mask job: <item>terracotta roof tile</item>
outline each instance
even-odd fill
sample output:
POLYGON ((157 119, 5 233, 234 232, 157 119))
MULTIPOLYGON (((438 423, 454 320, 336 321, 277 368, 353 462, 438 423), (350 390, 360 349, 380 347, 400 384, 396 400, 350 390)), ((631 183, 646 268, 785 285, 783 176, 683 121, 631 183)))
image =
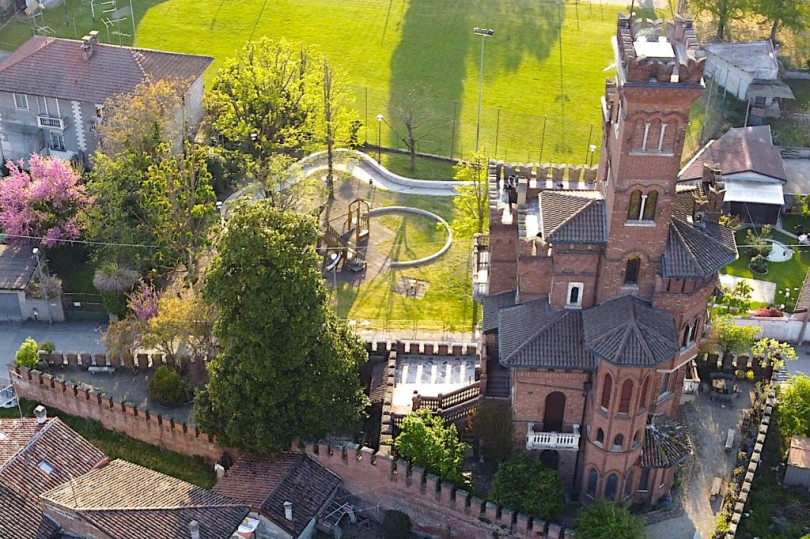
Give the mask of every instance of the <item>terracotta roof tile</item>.
POLYGON ((541 229, 544 238, 547 242, 600 244, 607 242, 604 208, 604 200, 599 192, 586 190, 547 190, 540 193, 540 207, 541 229))
POLYGON ((728 132, 718 139, 710 142, 686 165, 679 175, 679 181, 702 179, 704 164, 718 164, 723 176, 744 172, 754 172, 786 182, 787 177, 780 151, 770 140, 769 126, 759 126, 759 130, 750 128, 733 129, 728 132))
POLYGON ((70 483, 44 493, 42 499, 78 513, 113 537, 125 539, 143 537, 188 538, 188 523, 192 520, 198 520, 202 539, 228 537, 249 512, 249 507, 219 494, 201 488, 186 482, 123 460, 116 460, 103 467, 76 478, 70 483))
POLYGON ((340 478, 308 456, 301 454, 285 453, 280 455, 270 456, 249 455, 241 457, 214 488, 215 492, 249 504, 260 511, 283 529, 295 536, 301 534, 311 520, 331 497, 340 483, 340 478), (293 522, 286 520, 284 504, 287 500, 293 504, 293 522))
POLYGON ((662 415, 656 415, 646 427, 642 455, 642 467, 667 468, 677 465, 682 461, 693 451, 689 434, 685 427, 677 421, 662 415))
MULTIPOLYGON (((39 496, 44 492, 64 484, 90 471, 107 459, 106 455, 79 435, 58 418, 53 418, 33 434, 26 445, 0 466, 0 482, 4 483, 34 503, 38 503, 39 496)), ((25 422, 37 423, 33 419, 25 422)))
POLYGON ((43 514, 41 509, 7 486, 0 483, 0 535, 5 539, 49 539, 58 531, 59 525, 43 514))
POLYGON ((185 80, 198 78, 214 60, 210 57, 184 54, 103 44, 94 44, 94 53, 89 60, 84 59, 80 41, 40 36, 34 36, 0 64, 0 88, 7 91, 101 104, 119 94, 133 92, 136 86, 148 78, 156 80, 172 77, 185 80))
POLYGON ((27 286, 33 275, 37 265, 35 256, 33 255, 30 247, 25 247, 5 245, 0 245, 0 289, 7 290, 22 290, 27 286))
POLYGON ((647 302, 633 296, 625 295, 605 302, 582 313, 583 321, 585 347, 598 356, 616 365, 629 366, 654 366, 675 356, 679 350, 675 323, 671 315, 655 309, 647 302))

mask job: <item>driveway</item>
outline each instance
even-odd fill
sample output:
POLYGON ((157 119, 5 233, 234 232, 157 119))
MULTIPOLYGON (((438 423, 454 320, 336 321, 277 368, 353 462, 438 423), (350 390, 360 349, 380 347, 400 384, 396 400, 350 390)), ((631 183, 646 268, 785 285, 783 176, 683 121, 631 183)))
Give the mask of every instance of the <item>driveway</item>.
POLYGON ((700 393, 694 402, 685 404, 681 409, 684 422, 688 425, 695 453, 684 464, 681 497, 684 515, 646 527, 650 539, 692 539, 696 530, 704 537, 712 537, 716 515, 722 503, 721 495, 710 503, 711 482, 716 475, 722 477, 724 487, 731 479, 740 440, 739 427, 744 410, 752 407, 752 383, 739 382, 741 392, 737 399, 730 403, 712 402, 707 393, 700 393), (725 453, 724 446, 728 429, 736 430, 735 442, 731 451, 725 453))
POLYGON ((65 322, 50 324, 43 322, 25 321, 27 322, 0 322, 0 361, 4 365, 13 361, 16 352, 27 337, 33 337, 38 343, 47 342, 53 342, 56 346, 56 350, 62 352, 78 352, 101 353, 106 350, 100 339, 107 326, 86 322, 65 322))

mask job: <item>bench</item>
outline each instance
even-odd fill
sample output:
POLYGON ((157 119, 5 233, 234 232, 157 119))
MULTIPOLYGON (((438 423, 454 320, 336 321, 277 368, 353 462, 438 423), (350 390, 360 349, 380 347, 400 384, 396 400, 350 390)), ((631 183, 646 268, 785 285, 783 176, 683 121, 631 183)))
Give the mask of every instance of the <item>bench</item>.
POLYGON ((730 451, 733 445, 735 436, 735 432, 734 429, 728 429, 726 442, 725 443, 725 450, 726 452, 730 451))
POLYGON ((88 371, 92 374, 102 373, 109 374, 113 374, 115 371, 115 367, 107 366, 89 366, 88 371))
POLYGON ((718 476, 715 476, 712 483, 710 494, 710 499, 713 500, 719 495, 722 484, 722 478, 718 476))

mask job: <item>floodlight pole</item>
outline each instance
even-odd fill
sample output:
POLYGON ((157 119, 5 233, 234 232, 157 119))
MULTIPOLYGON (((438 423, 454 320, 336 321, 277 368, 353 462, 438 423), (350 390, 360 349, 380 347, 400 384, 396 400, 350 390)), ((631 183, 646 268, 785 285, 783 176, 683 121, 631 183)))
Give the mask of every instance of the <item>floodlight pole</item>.
POLYGON ((43 281, 43 277, 41 265, 40 249, 35 246, 32 250, 32 254, 36 257, 37 261, 37 266, 36 271, 39 277, 40 283, 47 308, 48 320, 49 324, 53 323, 50 302, 47 292, 47 286, 43 281))
POLYGON ((484 67, 484 49, 486 37, 492 37, 495 30, 476 27, 474 29, 474 34, 481 36, 482 40, 480 66, 479 83, 478 102, 477 117, 476 140, 475 150, 477 154, 479 150, 480 130, 482 99, 482 91, 484 67))
POLYGON ((378 149, 378 163, 381 164, 381 125, 383 121, 384 118, 382 114, 378 114, 377 116, 378 124, 378 141, 377 139, 378 145, 377 143, 378 149))
MULTIPOLYGON (((130 0, 130 15, 132 19, 133 35, 133 39, 132 44, 133 48, 136 44, 136 26, 134 9, 132 0, 130 0)), ((66 3, 67 5, 67 0, 66 3)))

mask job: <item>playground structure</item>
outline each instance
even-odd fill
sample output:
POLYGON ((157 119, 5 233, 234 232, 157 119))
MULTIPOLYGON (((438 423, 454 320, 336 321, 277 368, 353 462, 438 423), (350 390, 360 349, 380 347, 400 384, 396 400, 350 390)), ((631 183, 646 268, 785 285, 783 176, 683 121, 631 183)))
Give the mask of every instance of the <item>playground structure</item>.
POLYGON ((347 214, 331 220, 328 214, 324 221, 324 233, 319 242, 318 251, 324 258, 324 270, 329 271, 347 269, 356 273, 365 271, 367 264, 365 258, 370 233, 369 218, 371 205, 366 199, 358 198, 349 203, 347 214), (341 227, 340 233, 334 224, 341 227))

